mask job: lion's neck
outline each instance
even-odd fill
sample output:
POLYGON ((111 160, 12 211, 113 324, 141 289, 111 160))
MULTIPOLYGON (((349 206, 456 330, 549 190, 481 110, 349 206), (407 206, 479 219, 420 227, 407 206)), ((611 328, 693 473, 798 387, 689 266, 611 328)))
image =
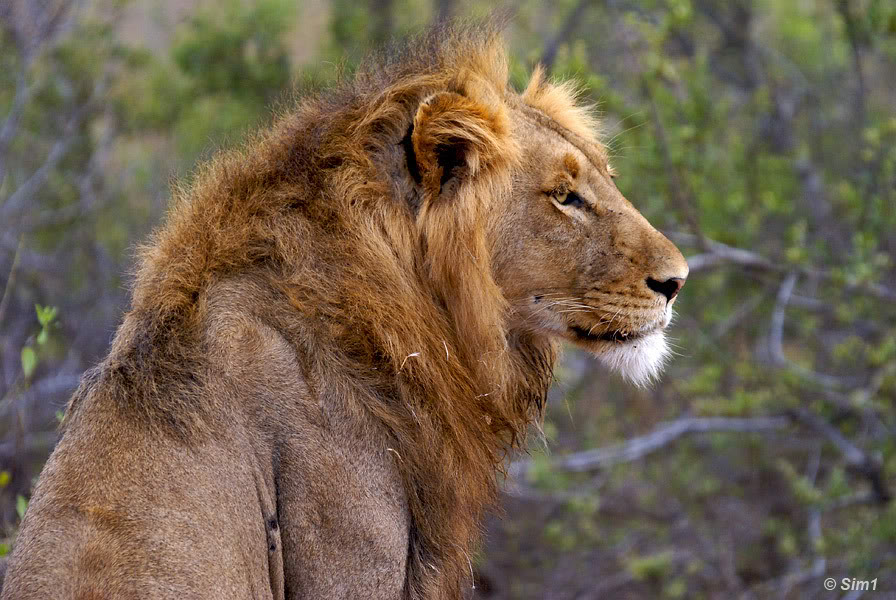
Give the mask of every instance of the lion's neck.
POLYGON ((547 339, 529 334, 509 335, 500 376, 480 380, 481 365, 464 364, 463 357, 454 355, 451 335, 439 338, 431 346, 406 346, 397 367, 387 357, 388 349, 372 345, 358 351, 376 335, 361 328, 354 331, 358 338, 333 340, 336 348, 355 348, 355 354, 347 352, 339 363, 344 373, 327 375, 354 379, 354 400, 385 424, 391 435, 390 447, 396 450, 396 464, 402 475, 413 522, 408 582, 420 590, 436 588, 452 599, 461 596, 460 583, 468 580, 470 571, 469 558, 475 551, 481 517, 497 496, 496 473, 511 447, 522 441, 530 423, 542 414, 556 356, 556 345, 547 339))

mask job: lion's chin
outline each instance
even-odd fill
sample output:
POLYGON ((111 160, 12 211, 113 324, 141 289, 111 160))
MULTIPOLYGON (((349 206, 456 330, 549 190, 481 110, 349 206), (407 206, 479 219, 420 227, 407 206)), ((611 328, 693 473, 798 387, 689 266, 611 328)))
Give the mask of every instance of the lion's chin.
POLYGON ((632 383, 639 386, 645 386, 658 378, 670 353, 669 346, 664 333, 660 328, 630 341, 622 342, 604 342, 590 349, 600 361, 632 383))

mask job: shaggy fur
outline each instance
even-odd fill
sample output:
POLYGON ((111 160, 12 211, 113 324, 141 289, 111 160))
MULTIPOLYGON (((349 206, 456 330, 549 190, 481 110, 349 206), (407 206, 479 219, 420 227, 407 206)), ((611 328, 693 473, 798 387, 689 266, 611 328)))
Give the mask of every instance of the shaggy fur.
POLYGON ((506 58, 494 32, 455 31, 426 35, 407 50, 359 72, 351 82, 307 101, 237 151, 222 154, 200 170, 192 186, 177 193, 167 223, 142 250, 131 307, 103 364, 88 372, 68 407, 64 437, 42 475, 19 536, 3 598, 351 597, 425 599, 460 598, 468 588, 481 513, 496 497, 496 468, 542 412, 560 337, 571 340, 625 368, 639 364, 637 378, 658 369, 656 338, 667 323, 672 303, 644 286, 645 275, 664 280, 687 275, 682 256, 614 190, 604 150, 595 139, 594 122, 567 84, 550 84, 538 70, 522 96, 508 90, 506 58), (575 191, 582 204, 566 200, 575 191))

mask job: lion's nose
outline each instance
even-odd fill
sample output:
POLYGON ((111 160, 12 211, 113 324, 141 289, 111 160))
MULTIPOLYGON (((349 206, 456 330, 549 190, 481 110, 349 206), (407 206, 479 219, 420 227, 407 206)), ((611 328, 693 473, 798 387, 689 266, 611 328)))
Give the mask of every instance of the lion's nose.
POLYGON ((663 281, 659 281, 649 276, 646 280, 647 287, 657 293, 666 297, 667 302, 671 302, 677 295, 685 282, 685 279, 681 277, 673 277, 663 281))

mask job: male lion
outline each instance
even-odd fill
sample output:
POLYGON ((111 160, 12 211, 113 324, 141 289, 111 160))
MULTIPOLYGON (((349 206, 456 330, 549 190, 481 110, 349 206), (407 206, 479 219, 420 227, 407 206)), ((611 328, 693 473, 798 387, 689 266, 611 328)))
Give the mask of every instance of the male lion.
POLYGON ((688 269, 682 255, 621 196, 587 110, 577 105, 571 85, 548 83, 538 69, 522 95, 508 88, 506 60, 497 34, 458 31, 424 36, 401 54, 360 72, 350 83, 304 102, 241 150, 223 154, 201 169, 192 188, 179 194, 166 223, 143 250, 132 302, 105 361, 85 375, 67 410, 63 436, 40 477, 11 558, 3 599, 249 598, 448 599, 468 594, 478 522, 496 492, 496 466, 542 412, 559 339, 586 348, 638 382, 656 374, 667 352, 662 333, 688 269))

